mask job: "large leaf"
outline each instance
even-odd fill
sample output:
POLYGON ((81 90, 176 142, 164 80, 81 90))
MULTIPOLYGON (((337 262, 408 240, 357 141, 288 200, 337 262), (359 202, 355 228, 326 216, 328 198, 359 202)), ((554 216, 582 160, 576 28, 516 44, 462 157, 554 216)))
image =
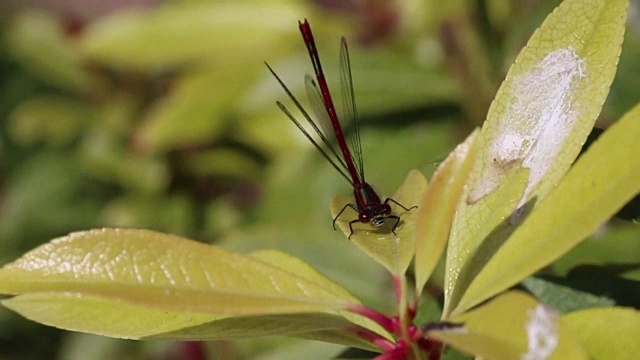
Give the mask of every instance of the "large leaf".
POLYGON ((416 248, 415 261, 416 293, 420 294, 423 288, 437 264, 446 246, 454 215, 469 172, 478 148, 478 132, 473 132, 464 143, 458 146, 436 170, 418 208, 416 231, 416 248))
MULTIPOLYGON (((3 302, 5 306, 36 321, 69 330, 80 331, 121 338, 200 340, 230 339, 263 336, 286 335, 341 344, 368 349, 376 349, 372 346, 348 331, 355 325, 340 316, 319 313, 299 314, 284 314, 230 317, 184 311, 170 311, 131 304, 121 301, 84 295, 64 293, 35 293, 19 296, 3 302), (81 302, 84 306, 77 306, 81 302)), ((284 269, 296 269, 297 275, 327 287, 331 291, 349 297, 348 293, 296 258, 278 251, 265 250, 250 255, 255 258, 271 263, 284 269)), ((357 323, 369 324, 357 315, 345 313, 345 317, 350 317, 357 323)), ((377 326, 368 326, 375 330, 385 332, 377 326)))
POLYGON ((544 199, 515 231, 510 238, 472 282, 460 303, 458 310, 462 311, 519 282, 525 277, 558 258, 592 233, 640 190, 640 164, 637 160, 640 156, 640 104, 607 130, 578 161, 556 188, 544 199))
MULTIPOLYGON (((497 94, 482 130, 483 146, 480 157, 470 176, 470 189, 457 214, 453 232, 463 239, 451 239, 450 244, 460 242, 465 244, 447 258, 456 260, 456 264, 447 276, 447 289, 450 293, 447 300, 447 308, 454 306, 468 282, 475 274, 460 269, 477 258, 488 259, 498 247, 480 245, 494 240, 485 238, 487 234, 475 230, 498 227, 506 215, 493 216, 493 222, 488 223, 485 214, 489 210, 487 197, 500 189, 502 183, 508 180, 515 168, 522 167, 530 170, 523 193, 514 206, 521 207, 530 200, 538 203, 555 186, 576 158, 604 102, 615 71, 623 35, 627 4, 627 0, 566 0, 549 16, 520 53, 497 94)), ((511 202, 506 197, 503 202, 511 202)))
MULTIPOLYGON (((216 315, 181 311, 172 312, 161 309, 137 305, 119 300, 67 292, 41 292, 21 295, 2 301, 3 305, 34 321, 68 330, 85 332, 120 338, 130 338, 135 339, 152 336, 185 328, 193 327, 220 319, 225 317, 216 315)), ((176 335, 175 338, 188 338, 188 336, 180 336, 176 335)), ((232 332, 228 336, 234 336, 232 332)))
MULTIPOLYGON (((359 302, 344 291, 337 295, 334 289, 324 289, 321 285, 295 275, 295 267, 286 271, 262 261, 175 236, 142 230, 105 229, 75 233, 52 241, 29 252, 19 259, 0 269, 0 292, 8 294, 67 293, 105 298, 158 309, 207 313, 218 315, 257 315, 318 312, 336 312, 359 302)), ((81 300, 76 306, 84 306, 81 300)))
POLYGON ((456 329, 430 332, 432 336, 463 351, 488 359, 587 359, 586 355, 567 327, 557 321, 558 316, 554 311, 540 303, 530 296, 522 292, 512 291, 499 296, 483 306, 449 320, 455 323, 460 323, 464 327, 456 329))
POLYGON ((640 351, 640 315, 639 311, 629 308, 614 307, 608 308, 589 309, 571 313, 561 317, 560 322, 573 330, 577 338, 588 352, 592 359, 606 359, 629 360, 636 359, 640 351))
MULTIPOLYGON (((369 224, 354 223, 354 231, 351 237, 351 241, 394 275, 403 275, 407 269, 415 253, 415 242, 416 210, 406 211, 395 204, 390 203, 395 215, 400 216, 400 220, 395 234, 390 230, 394 223, 392 219, 388 221, 380 228, 376 228, 369 224)), ((417 205, 427 185, 427 181, 420 172, 413 170, 407 175, 405 180, 392 199, 408 208, 417 205)), ((337 220, 337 224, 346 236, 350 235, 350 229, 349 222, 357 218, 358 214, 351 209, 346 209, 337 220)), ((331 202, 331 214, 335 217, 350 200, 343 198, 333 198, 331 202)))
POLYGON ((323 313, 261 315, 251 316, 229 317, 186 311, 168 311, 95 296, 66 293, 33 293, 19 296, 3 301, 4 305, 32 320, 48 325, 68 330, 85 332, 119 338, 142 339, 216 340, 279 335, 288 335, 370 349, 375 348, 348 331, 353 326, 349 321, 339 316, 323 313))
POLYGON ((35 321, 65 329, 124 338, 202 339, 210 340, 271 335, 288 335, 370 349, 375 347, 355 336, 351 329, 359 325, 389 337, 385 331, 367 319, 340 309, 358 303, 348 292, 323 276, 299 259, 278 251, 264 250, 247 257, 177 237, 143 230, 124 230, 106 229, 73 234, 40 247, 0 270, 0 291, 20 295, 2 302, 5 306, 35 321))
POLYGON ((593 125, 605 99, 614 76, 623 38, 627 4, 628 0, 567 0, 560 5, 534 34, 519 55, 494 100, 483 128, 483 135, 487 141, 479 167, 479 177, 470 194, 470 201, 476 201, 494 190, 503 178, 504 168, 515 162, 522 162, 522 166, 532 170, 521 204, 536 196, 540 200, 561 178, 576 158, 593 125))

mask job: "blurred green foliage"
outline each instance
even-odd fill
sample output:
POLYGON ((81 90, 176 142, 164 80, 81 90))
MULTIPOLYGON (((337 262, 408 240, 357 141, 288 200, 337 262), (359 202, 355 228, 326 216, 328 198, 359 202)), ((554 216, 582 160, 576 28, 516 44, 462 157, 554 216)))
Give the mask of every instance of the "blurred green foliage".
MULTIPOLYGON (((0 263, 5 263, 38 244, 72 231, 105 226, 148 228, 220 244, 233 250, 251 250, 269 247, 283 249, 308 261, 372 306, 388 310, 394 296, 383 291, 389 282, 382 269, 330 228, 329 197, 351 191, 273 104, 287 98, 262 64, 266 60, 304 102, 303 74, 310 72, 306 51, 297 33, 297 20, 307 17, 314 29, 330 85, 338 89, 338 47, 341 34, 349 40, 356 96, 363 124, 362 135, 367 177, 385 195, 397 186, 410 169, 417 168, 428 174, 472 128, 481 124, 504 74, 527 38, 559 1, 459 0, 451 1, 361 2, 357 5, 322 7, 323 2, 270 1, 261 2, 201 1, 158 2, 145 8, 132 5, 91 19, 61 11, 27 10, 15 5, 0 18, 0 263)), ((0 315, 0 359, 81 358, 170 358, 176 348, 161 342, 135 343, 64 333, 30 323, 2 309, 0 315), (83 348, 97 349, 88 357, 83 348)), ((640 95, 639 69, 640 39, 639 1, 634 0, 618 72, 599 122, 604 127, 638 102, 640 95)), ((638 262, 638 228, 613 224, 560 261, 554 269, 559 276, 584 263, 638 262)), ((296 346, 289 340, 265 344, 263 340, 211 344, 209 353, 226 354, 226 359, 277 357, 296 346)), ((336 349, 323 344, 313 350, 320 358, 330 356, 336 349)), ((441 279, 429 285, 437 295, 441 279)), ((637 267, 624 275, 638 279, 637 267)))

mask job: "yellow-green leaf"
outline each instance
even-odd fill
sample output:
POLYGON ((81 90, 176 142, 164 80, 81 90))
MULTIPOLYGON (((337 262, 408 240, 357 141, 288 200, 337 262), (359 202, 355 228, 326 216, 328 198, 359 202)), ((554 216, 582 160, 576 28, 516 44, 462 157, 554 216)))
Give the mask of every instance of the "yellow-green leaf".
POLYGON ((503 360, 518 359, 587 359, 586 355, 568 328, 557 322, 558 316, 553 310, 539 303, 532 297, 522 292, 514 291, 503 294, 477 309, 450 319, 453 323, 460 323, 464 327, 447 331, 434 331, 429 333, 434 337, 465 352, 487 359, 503 360))
POLYGON ((566 0, 551 14, 534 34, 519 55, 498 92, 491 106, 482 131, 487 142, 478 166, 479 177, 470 194, 470 201, 475 201, 492 192, 504 177, 504 167, 515 162, 521 162, 523 167, 531 169, 528 185, 520 205, 533 198, 542 199, 553 188, 575 160, 600 111, 614 76, 623 38, 628 0, 566 0))
MULTIPOLYGON (((591 129, 605 99, 616 69, 624 29, 627 0, 566 0, 549 16, 520 53, 493 101, 481 133, 483 145, 469 180, 469 192, 465 195, 467 204, 462 204, 456 215, 448 255, 448 267, 452 267, 447 276, 445 314, 453 309, 473 277, 510 233, 509 224, 500 224, 511 211, 521 207, 531 199, 540 202, 562 177, 575 159, 591 129), (519 167, 531 170, 524 184, 524 191, 513 205, 513 198, 505 197, 501 202, 497 193, 519 167), (487 206, 486 197, 495 196, 494 202, 499 208, 487 206), (492 213, 491 219, 487 219, 486 212, 492 213), (495 229, 499 234, 487 235, 495 229)), ((517 215, 512 222, 517 224, 517 215)))
POLYGON ((69 292, 33 292, 2 301, 3 305, 29 319, 47 325, 67 330, 84 332, 113 337, 137 339, 191 327, 214 321, 223 318, 222 316, 184 311, 170 311, 146 306, 136 305, 125 301, 69 292))
POLYGON ((147 338, 164 339, 206 339, 204 340, 243 338, 262 336, 284 335, 291 336, 303 336, 312 332, 332 332, 345 338, 351 337, 353 342, 361 343, 365 341, 355 341, 355 336, 349 334, 347 330, 352 324, 342 317, 324 313, 306 313, 304 314, 280 314, 247 316, 223 318, 206 323, 198 324, 171 332, 159 333, 147 338))
POLYGON ((185 311, 160 309, 132 304, 127 302, 87 295, 68 293, 33 293, 19 296, 3 301, 3 305, 34 321, 72 331, 78 331, 119 338, 140 339, 209 340, 231 339, 264 336, 285 335, 317 340, 375 350, 372 345, 358 338, 347 329, 353 325, 342 317, 324 313, 259 315, 251 316, 229 317, 185 311))
POLYGON ((452 224, 453 218, 461 196, 478 148, 478 132, 474 131, 466 141, 458 146, 436 170, 417 210, 415 270, 416 282, 416 293, 419 295, 438 262, 446 246, 452 224))
MULTIPOLYGON (((250 254, 250 256, 273 265, 316 284, 325 290, 334 293, 336 296, 347 299, 351 299, 354 303, 360 302, 343 288, 322 275, 310 266, 299 259, 283 252, 275 250, 261 250, 250 254)), ((391 335, 379 325, 369 319, 348 311, 341 311, 340 314, 354 324, 361 326, 386 337, 392 339, 391 335)))
MULTIPOLYGON (((354 230, 351 241, 394 275, 403 275, 410 263, 415 252, 415 242, 416 210, 406 211, 390 201, 394 215, 401 217, 395 235, 391 232, 394 222, 392 218, 378 229, 369 224, 353 223, 354 230)), ((427 181, 419 171, 412 170, 398 190, 391 198, 407 208, 417 205, 427 185, 427 181)), ((347 237, 351 232, 349 222, 358 218, 358 214, 348 207, 336 222, 338 226, 347 237)), ((335 217, 344 207, 348 203, 354 200, 343 197, 333 198, 330 205, 332 216, 335 217)))
POLYGON ((514 232, 511 237, 477 276, 470 285, 459 304, 458 311, 462 311, 517 283, 527 276, 558 258, 592 233, 640 190, 640 142, 640 105, 638 105, 604 133, 575 164, 566 176, 548 196, 535 206, 532 212, 514 232))
POLYGON ((614 308, 595 308, 578 311, 562 316, 560 322, 570 328, 575 333, 577 338, 588 352, 591 358, 596 360, 603 359, 630 360, 637 359, 640 349, 640 312, 630 308, 612 307, 614 308))
POLYGON ((322 330, 324 331, 317 331, 291 335, 299 338, 338 344, 379 352, 380 351, 379 347, 373 345, 373 344, 366 342, 361 338, 357 337, 350 332, 340 331, 322 330))
POLYGON ((358 299, 354 297, 346 290, 334 282, 324 276, 300 259, 281 251, 268 249, 269 250, 259 250, 248 255, 251 257, 272 265, 303 279, 311 282, 323 288, 325 291, 333 293, 336 297, 348 299, 354 303, 359 303, 358 299))
POLYGON ((57 293, 69 293, 99 297, 160 309, 208 313, 219 315, 261 315, 281 313, 336 312, 354 304, 353 297, 339 296, 306 279, 259 260, 179 237, 144 230, 104 229, 76 233, 56 239, 29 252, 19 259, 0 269, 0 293, 10 294, 57 293))
POLYGON ((510 174, 500 185, 498 189, 474 204, 468 204, 465 200, 466 190, 457 209, 447 248, 445 280, 445 306, 443 312, 443 318, 447 317, 457 304, 464 291, 472 280, 503 242, 510 230, 509 217, 516 210, 518 202, 524 192, 529 172, 526 168, 515 167, 509 170, 510 174))

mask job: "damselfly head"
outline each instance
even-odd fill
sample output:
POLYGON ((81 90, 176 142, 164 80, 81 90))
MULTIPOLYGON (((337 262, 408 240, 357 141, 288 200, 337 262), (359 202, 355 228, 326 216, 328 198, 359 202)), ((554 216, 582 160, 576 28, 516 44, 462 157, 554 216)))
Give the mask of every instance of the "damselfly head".
POLYGON ((381 216, 377 216, 372 219, 372 224, 377 227, 382 226, 385 222, 385 216, 379 215, 381 216))

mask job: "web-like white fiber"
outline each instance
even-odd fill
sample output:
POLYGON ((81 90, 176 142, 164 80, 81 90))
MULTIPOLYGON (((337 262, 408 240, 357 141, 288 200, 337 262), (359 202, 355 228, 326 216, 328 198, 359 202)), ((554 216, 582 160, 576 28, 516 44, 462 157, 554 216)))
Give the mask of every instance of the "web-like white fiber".
POLYGON ((550 357, 558 345, 559 337, 557 330, 556 321, 557 316, 555 312, 543 305, 539 304, 534 309, 529 312, 529 321, 526 325, 526 329, 528 344, 527 352, 521 356, 521 360, 544 360, 550 357))
POLYGON ((504 113, 497 125, 497 132, 487 153, 485 168, 473 192, 469 198, 469 202, 474 202, 493 191, 503 179, 510 165, 520 163, 531 170, 528 183, 520 205, 524 203, 531 190, 546 174, 560 150, 565 139, 571 131, 580 111, 573 100, 578 81, 586 76, 583 59, 578 56, 572 47, 555 50, 548 54, 530 70, 516 76, 512 83, 510 100, 504 113))

